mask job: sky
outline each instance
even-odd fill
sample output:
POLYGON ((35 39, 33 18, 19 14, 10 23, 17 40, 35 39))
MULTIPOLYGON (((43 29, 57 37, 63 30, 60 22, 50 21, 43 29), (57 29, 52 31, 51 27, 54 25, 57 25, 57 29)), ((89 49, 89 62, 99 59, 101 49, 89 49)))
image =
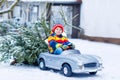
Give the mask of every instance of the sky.
POLYGON ((70 39, 70 41, 74 43, 76 47, 76 49, 80 50, 81 54, 87 54, 94 55, 98 56, 102 58, 103 67, 104 67, 102 71, 99 71, 96 75, 92 76, 89 75, 84 73, 76 74, 75 74, 71 77, 66 77, 59 73, 59 71, 48 70, 44 71, 41 70, 36 66, 37 67, 33 66, 22 65, 10 66, 9 64, 5 63, 0 63, 0 80, 120 80, 120 73, 119 75, 120 67, 120 63, 119 65, 120 57, 119 59, 120 53, 120 45, 111 44, 107 43, 96 42, 92 42, 87 40, 75 39, 70 39))

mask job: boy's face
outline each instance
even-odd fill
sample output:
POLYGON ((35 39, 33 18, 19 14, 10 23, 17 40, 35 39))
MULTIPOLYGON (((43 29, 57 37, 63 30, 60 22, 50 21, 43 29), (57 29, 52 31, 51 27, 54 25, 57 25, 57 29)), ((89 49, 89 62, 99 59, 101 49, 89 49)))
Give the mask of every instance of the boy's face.
POLYGON ((58 27, 55 29, 56 36, 57 35, 63 34, 62 33, 62 29, 58 27))

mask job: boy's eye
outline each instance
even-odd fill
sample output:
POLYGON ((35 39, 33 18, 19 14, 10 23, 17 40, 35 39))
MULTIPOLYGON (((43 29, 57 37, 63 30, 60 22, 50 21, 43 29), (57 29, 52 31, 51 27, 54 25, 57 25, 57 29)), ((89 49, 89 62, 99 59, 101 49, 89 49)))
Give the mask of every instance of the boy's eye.
POLYGON ((61 29, 60 28, 56 28, 57 31, 61 31, 61 29))
POLYGON ((59 30, 61 29, 56 29, 59 30))

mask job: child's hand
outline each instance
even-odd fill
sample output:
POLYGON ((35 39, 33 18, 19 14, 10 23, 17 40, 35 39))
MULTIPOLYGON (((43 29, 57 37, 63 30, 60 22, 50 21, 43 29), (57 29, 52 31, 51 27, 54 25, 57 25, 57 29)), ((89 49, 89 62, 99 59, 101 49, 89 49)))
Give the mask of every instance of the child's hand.
POLYGON ((68 49, 70 47, 67 45, 63 45, 62 48, 64 50, 68 49))
POLYGON ((75 47, 76 46, 72 43, 69 45, 71 49, 74 49, 75 47))
POLYGON ((66 44, 69 46, 74 45, 71 43, 66 44))
POLYGON ((76 46, 72 43, 69 43, 68 46, 72 49, 76 48, 74 47, 76 46))
POLYGON ((60 43, 56 44, 56 48, 60 48, 62 45, 63 44, 58 44, 60 43))

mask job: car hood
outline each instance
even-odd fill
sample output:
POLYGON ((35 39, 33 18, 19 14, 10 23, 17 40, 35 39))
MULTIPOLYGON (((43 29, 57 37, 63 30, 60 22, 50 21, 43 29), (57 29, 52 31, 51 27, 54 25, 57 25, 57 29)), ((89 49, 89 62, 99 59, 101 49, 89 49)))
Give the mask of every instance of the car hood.
POLYGON ((65 57, 72 60, 81 61, 83 63, 95 62, 99 62, 98 61, 94 56, 85 54, 77 54, 71 53, 73 54, 68 54, 63 56, 65 57))

